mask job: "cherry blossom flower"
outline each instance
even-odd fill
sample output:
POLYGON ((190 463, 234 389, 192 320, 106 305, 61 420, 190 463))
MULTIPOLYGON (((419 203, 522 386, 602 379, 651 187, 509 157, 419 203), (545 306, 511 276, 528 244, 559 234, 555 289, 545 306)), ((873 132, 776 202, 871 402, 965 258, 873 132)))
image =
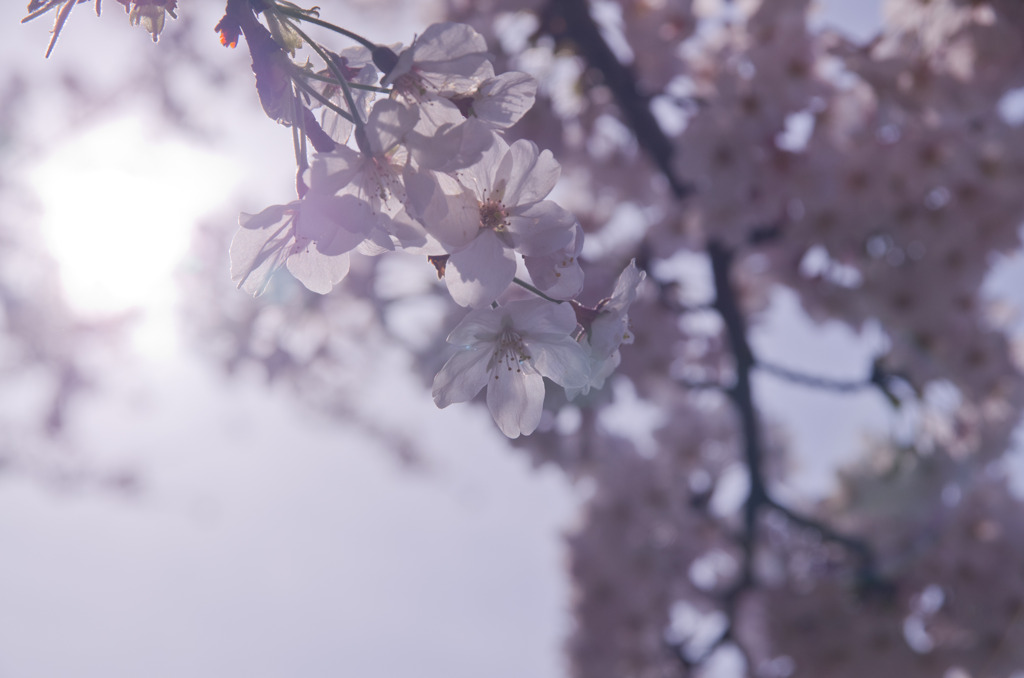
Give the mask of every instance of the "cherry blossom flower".
POLYGON ((581 225, 577 222, 573 229, 573 238, 565 248, 542 256, 524 256, 524 262, 534 284, 548 296, 560 299, 571 299, 583 289, 584 273, 578 260, 584 244, 584 233, 581 225))
MULTIPOLYGON (((381 81, 383 86, 392 86, 398 99, 418 108, 420 115, 414 133, 408 140, 409 151, 419 166, 440 171, 450 171, 464 167, 476 161, 489 143, 467 145, 464 113, 452 99, 464 98, 495 76, 484 38, 470 26, 457 23, 433 24, 405 50, 397 55, 388 47, 378 47, 374 54, 374 61, 386 72, 381 81)), ((493 95, 507 101, 506 106, 512 108, 521 106, 527 93, 520 87, 504 95, 498 92, 493 95)), ((471 140, 478 141, 479 136, 471 136, 471 140)))
POLYGON ((418 168, 451 173, 478 162, 484 152, 494 143, 491 128, 476 118, 467 119, 456 104, 446 98, 434 98, 414 104, 420 115, 414 129, 406 136, 405 145, 413 162, 418 168))
POLYGON ((303 200, 269 207, 255 215, 242 213, 239 220, 240 228, 230 245, 231 277, 238 287, 255 296, 264 291, 273 273, 282 266, 286 266, 291 274, 313 292, 325 294, 344 278, 349 269, 349 253, 364 238, 364 234, 336 227, 335 217, 356 201, 350 197, 327 196, 311 191, 303 200))
POLYGON ((574 236, 575 216, 546 198, 558 179, 561 170, 549 151, 539 152, 535 144, 527 140, 518 140, 511 147, 495 135, 493 144, 474 165, 456 173, 458 183, 424 179, 424 173, 407 178, 409 198, 417 217, 451 254, 444 277, 452 298, 462 306, 480 307, 492 302, 511 284, 516 270, 515 251, 527 256, 541 256, 559 252, 570 244, 574 236))
POLYGON ((530 74, 514 71, 490 77, 482 82, 475 90, 449 97, 466 118, 476 118, 497 129, 507 129, 520 120, 525 113, 533 107, 536 98, 537 82, 530 74))
POLYGON ((364 254, 377 254, 400 247, 427 254, 440 254, 444 251, 430 235, 406 213, 405 209, 406 191, 402 174, 406 163, 407 153, 401 143, 416 124, 418 110, 391 99, 382 99, 375 103, 361 132, 357 130, 356 136, 360 151, 341 145, 331 152, 318 155, 312 167, 315 182, 317 176, 340 196, 350 197, 346 211, 335 216, 337 221, 344 221, 346 229, 367 234, 360 248, 364 254))
POLYGON ((600 389, 607 378, 619 364, 621 357, 618 348, 624 344, 633 344, 634 338, 629 326, 628 311, 630 306, 635 300, 640 286, 647 274, 638 269, 634 259, 619 276, 612 296, 600 302, 593 313, 592 320, 584 320, 585 336, 583 343, 588 355, 591 377, 590 381, 577 389, 566 389, 567 397, 573 399, 580 394, 587 395, 591 388, 600 389))
POLYGON ((416 100, 429 93, 459 93, 473 90, 493 73, 485 39, 474 29, 466 24, 447 22, 432 25, 416 38, 411 46, 397 55, 388 48, 379 48, 374 59, 386 72, 381 82, 385 86, 393 86, 400 96, 416 100))
POLYGON ((545 391, 544 376, 567 388, 577 388, 589 381, 589 371, 584 350, 571 336, 576 327, 576 317, 569 304, 555 304, 537 298, 510 302, 496 309, 488 308, 471 311, 451 332, 446 341, 460 347, 459 351, 449 359, 433 381, 433 399, 442 409, 452 403, 469 401, 486 385, 488 408, 501 431, 510 438, 531 434, 540 423, 545 391))

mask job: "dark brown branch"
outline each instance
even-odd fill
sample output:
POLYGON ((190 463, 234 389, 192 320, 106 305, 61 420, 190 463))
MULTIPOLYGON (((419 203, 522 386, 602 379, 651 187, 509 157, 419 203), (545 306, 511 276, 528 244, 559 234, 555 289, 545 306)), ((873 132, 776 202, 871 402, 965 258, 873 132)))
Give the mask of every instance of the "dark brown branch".
POLYGON ((593 70, 599 73, 610 90, 626 122, 636 136, 640 147, 644 149, 667 180, 675 196, 681 200, 692 192, 692 188, 677 179, 672 168, 673 151, 669 140, 662 130, 651 110, 650 97, 636 89, 637 79, 630 69, 619 61, 604 39, 590 13, 587 0, 552 0, 546 7, 541 17, 541 30, 558 39, 570 41, 593 70))
MULTIPOLYGON (((727 390, 735 405, 743 437, 743 455, 749 474, 749 494, 744 505, 743 528, 739 541, 743 554, 739 577, 722 596, 721 603, 730 623, 710 649, 732 640, 743 651, 735 636, 735 618, 742 593, 756 585, 753 569, 754 553, 759 540, 758 517, 763 510, 775 510, 794 526, 816 531, 823 540, 837 543, 856 555, 860 562, 858 573, 862 585, 878 589, 885 583, 876 573, 874 553, 867 543, 841 534, 823 523, 797 513, 772 498, 767 490, 763 465, 764 455, 763 442, 751 386, 751 372, 759 365, 749 344, 747 328, 730 275, 734 252, 713 239, 706 246, 711 263, 715 290, 713 308, 721 315, 735 364, 735 381, 727 390)), ((590 15, 587 0, 550 0, 542 16, 542 30, 557 38, 570 40, 590 67, 602 75, 640 146, 652 159, 680 201, 692 192, 674 175, 672 146, 651 112, 649 99, 636 89, 634 74, 615 57, 590 15)), ((876 364, 869 379, 855 387, 875 385, 891 398, 887 377, 876 364)), ((755 245, 779 236, 778 226, 772 225, 755 231, 750 244, 755 245)), ((686 657, 681 645, 673 645, 686 673, 704 658, 695 661, 686 657)), ((771 366, 765 368, 809 384, 811 377, 771 366)))
POLYGON ((756 543, 758 510, 768 502, 764 481, 762 440, 757 419, 757 413, 753 400, 750 377, 755 361, 747 339, 746 323, 740 310, 730 276, 732 253, 720 243, 713 240, 708 244, 708 254, 711 261, 716 298, 714 304, 724 322, 729 343, 735 362, 736 380, 730 390, 740 421, 744 444, 743 452, 748 471, 750 485, 748 498, 744 506, 744 536, 741 542, 744 553, 739 586, 745 587, 753 581, 753 553, 756 543))

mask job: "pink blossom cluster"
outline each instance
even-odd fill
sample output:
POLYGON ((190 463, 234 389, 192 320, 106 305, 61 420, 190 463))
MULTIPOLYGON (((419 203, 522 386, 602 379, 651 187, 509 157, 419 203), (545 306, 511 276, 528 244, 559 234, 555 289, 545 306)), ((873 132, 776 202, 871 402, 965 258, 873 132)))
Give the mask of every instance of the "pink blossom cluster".
MULTIPOLYGON (((682 665, 706 659, 694 638, 653 651, 654 628, 672 632, 668 611, 681 600, 694 609, 730 611, 737 623, 718 647, 746 648, 746 675, 808 675, 875 675, 940 675, 959 666, 973 675, 1008 675, 1022 667, 1008 631, 1002 643, 963 635, 973 613, 949 603, 950 588, 924 575, 927 557, 954 559, 976 547, 934 543, 952 513, 940 498, 1012 448, 1024 401, 1019 341, 989 285, 993 265, 1020 252, 1020 225, 1024 219, 1024 129, 1005 112, 1004 98, 1023 86, 1024 15, 1018 2, 886 1, 884 30, 865 43, 812 23, 811 2, 619 2, 611 3, 619 14, 599 26, 641 95, 659 111, 675 182, 689 188, 682 199, 630 120, 622 85, 594 64, 601 58, 579 47, 583 37, 563 22, 577 2, 555 2, 531 16, 522 2, 489 3, 485 12, 465 4, 456 16, 506 46, 505 63, 539 77, 539 101, 515 131, 544 141, 562 161, 564 182, 580 189, 566 199, 593 244, 587 282, 613 277, 617 260, 640 255, 649 274, 647 290, 630 308, 633 349, 623 353, 615 378, 623 389, 565 407, 519 447, 537 461, 556 463, 574 475, 600 479, 611 466, 658 465, 684 449, 695 466, 664 489, 668 474, 596 484, 585 526, 570 540, 578 589, 577 628, 569 647, 601 648, 603 661, 619 666, 613 675, 665 675, 675 647, 682 647, 682 665), (744 531, 743 502, 722 516, 701 503, 726 492, 731 473, 723 459, 743 460, 743 437, 712 435, 695 420, 729 420, 734 403, 714 385, 732 385, 738 364, 709 290, 705 251, 713 241, 732 253, 730 274, 740 311, 753 332, 782 290, 792 292, 812 319, 882 336, 875 365, 851 366, 878 376, 879 391, 913 426, 887 444, 902 450, 922 485, 895 493, 902 502, 878 520, 866 520, 876 494, 863 505, 799 503, 813 515, 865 539, 877 552, 876 575, 895 581, 898 605, 884 587, 858 589, 848 547, 814 543, 815 529, 784 524, 788 540, 761 540, 754 550, 753 587, 738 595, 727 582, 708 592, 679 592, 664 582, 688 580, 700 555, 677 559, 677 580, 661 572, 642 585, 640 572, 622 565, 615 579, 594 560, 617 566, 658 552, 641 538, 646 527, 622 528, 599 508, 627 493, 639 512, 649 491, 692 497, 695 511, 726 535, 744 531), (934 633, 934 650, 915 649, 904 628, 924 618, 919 597, 933 584, 943 587, 958 633, 934 633), (615 412, 624 399, 651 410, 642 430, 624 436, 615 412), (506 32, 523 24, 532 41, 517 44, 506 32), (1002 673, 981 669, 986 646, 1002 673), (659 589, 659 603, 645 603, 648 585, 659 589), (794 548, 799 568, 780 558, 794 548)), ((763 454, 773 484, 785 488, 788 443, 781 435, 763 454)), ((1002 596, 1012 586, 987 575, 976 583, 980 599, 1002 596)), ((573 656, 580 675, 604 675, 582 651, 573 656)), ((695 531, 696 551, 709 555, 720 547, 695 531)), ((991 568, 1001 556, 987 550, 973 569, 991 568)), ((762 357, 799 365, 800 355, 762 357)), ((1005 506, 1021 510, 1019 499, 1004 493, 1005 506)), ((762 436, 771 435, 773 423, 760 416, 762 436)), ((836 371, 850 366, 837 355, 836 371)))
MULTIPOLYGON (((324 96, 323 130, 331 137, 330 150, 317 150, 300 179, 300 198, 240 217, 240 228, 231 245, 231 276, 240 288, 259 295, 277 270, 283 267, 312 292, 327 293, 347 276, 353 251, 370 256, 399 250, 432 258, 456 304, 473 309, 451 332, 447 340, 458 349, 434 379, 434 399, 439 407, 470 400, 486 387, 488 407, 502 432, 512 438, 532 433, 540 423, 547 378, 574 395, 602 385, 619 360, 618 346, 631 341, 626 313, 645 274, 630 265, 607 302, 591 312, 570 301, 583 289, 583 272, 578 261, 584 232, 573 214, 548 198, 561 172, 551 153, 522 138, 508 144, 501 132, 515 124, 534 103, 536 82, 520 71, 496 75, 483 36, 465 24, 445 23, 432 25, 406 49, 356 47, 335 56, 354 79, 330 85, 337 103, 350 102, 347 113, 324 96), (358 103, 349 88, 379 82, 377 99, 361 89, 358 103), (534 292, 533 299, 516 299, 513 281, 534 292), (528 272, 531 284, 516 278, 520 266, 528 272)), ((292 52, 303 43, 297 29, 266 11, 275 41, 292 52)), ((298 116, 287 114, 287 106, 281 120, 297 127, 298 116)))

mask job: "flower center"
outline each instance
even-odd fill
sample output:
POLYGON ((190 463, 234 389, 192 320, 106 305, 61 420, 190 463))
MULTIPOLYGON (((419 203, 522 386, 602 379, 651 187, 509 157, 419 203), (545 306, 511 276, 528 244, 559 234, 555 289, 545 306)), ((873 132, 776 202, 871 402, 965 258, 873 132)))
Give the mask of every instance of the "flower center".
POLYGON ((414 64, 409 71, 397 77, 394 82, 394 88, 398 92, 414 102, 420 102, 426 95, 429 88, 423 77, 417 72, 418 70, 414 64))
POLYGON ((503 372, 510 372, 521 373, 523 361, 530 361, 531 357, 524 346, 521 336, 512 329, 504 329, 498 340, 491 361, 491 371, 497 381, 503 372))
POLYGON ((480 204, 480 229, 489 229, 500 232, 504 230, 507 225, 508 211, 502 203, 493 199, 489 199, 480 204))
POLYGON ((386 207, 393 207, 392 198, 401 203, 405 198, 404 187, 397 173, 396 168, 391 165, 387 157, 381 157, 371 156, 371 162, 367 164, 368 176, 366 184, 369 193, 376 196, 386 207))

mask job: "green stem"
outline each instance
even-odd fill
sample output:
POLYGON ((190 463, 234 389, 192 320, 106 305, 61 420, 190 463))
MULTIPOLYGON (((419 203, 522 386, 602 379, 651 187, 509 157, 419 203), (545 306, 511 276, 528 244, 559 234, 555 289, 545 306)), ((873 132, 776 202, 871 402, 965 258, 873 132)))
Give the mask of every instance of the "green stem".
MULTIPOLYGON (((383 94, 391 94, 393 89, 370 85, 366 85, 349 81, 348 83, 351 88, 383 94)), ((315 80, 329 84, 340 85, 334 78, 302 70, 302 74, 306 79, 315 80)))
POLYGON ((514 277, 512 282, 528 290, 538 296, 548 301, 559 304, 564 303, 564 300, 555 299, 547 295, 532 285, 516 277, 514 277))
POLYGON ((341 85, 351 114, 351 121, 355 124, 356 128, 361 130, 365 124, 357 112, 357 107, 353 98, 350 85, 344 77, 333 60, 320 45, 311 39, 308 35, 292 22, 285 19, 286 23, 300 35, 303 39, 325 62, 328 68, 341 85))
POLYGON ((275 9, 283 15, 302 21, 314 24, 333 31, 345 36, 359 43, 372 51, 378 46, 376 44, 360 35, 331 23, 302 13, 280 5, 275 5, 275 9))
MULTIPOLYGON (((292 103, 293 113, 293 123, 291 127, 297 168, 296 179, 296 191, 300 199, 304 196, 306 189, 303 184, 302 177, 308 165, 305 128, 303 124, 303 107, 299 100, 299 96, 293 87, 292 103)), ((293 77, 292 82, 298 84, 293 77)))
MULTIPOLYGON (((329 108, 348 121, 352 123, 353 119, 349 113, 332 102, 301 79, 306 75, 296 68, 298 72, 294 74, 292 80, 298 87, 321 103, 329 108)), ((333 81, 327 81, 335 84, 333 81)))

